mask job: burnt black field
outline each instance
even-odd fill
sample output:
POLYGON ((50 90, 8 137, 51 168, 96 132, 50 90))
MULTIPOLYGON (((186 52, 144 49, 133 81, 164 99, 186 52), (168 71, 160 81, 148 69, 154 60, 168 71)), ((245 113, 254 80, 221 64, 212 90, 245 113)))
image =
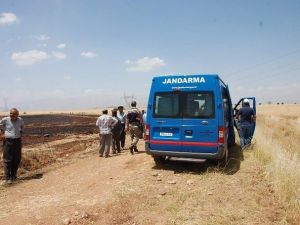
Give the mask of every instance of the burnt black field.
POLYGON ((49 115, 22 115, 23 121, 24 119, 25 128, 23 136, 23 145, 33 145, 45 142, 62 139, 66 136, 71 135, 94 134, 99 132, 95 124, 98 116, 84 115, 76 115, 54 114, 49 115))

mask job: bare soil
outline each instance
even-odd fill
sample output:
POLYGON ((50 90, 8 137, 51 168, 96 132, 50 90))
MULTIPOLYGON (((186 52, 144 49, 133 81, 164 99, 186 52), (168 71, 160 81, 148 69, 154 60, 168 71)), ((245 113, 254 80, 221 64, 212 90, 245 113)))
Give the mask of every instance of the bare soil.
MULTIPOLYGON (((12 185, 0 187, 0 224, 98 224, 124 224, 128 225, 149 224, 275 224, 286 224, 285 209, 278 203, 272 186, 265 177, 264 168, 254 159, 251 148, 243 153, 237 145, 232 148, 228 165, 224 168, 220 168, 211 162, 202 163, 169 161, 162 165, 157 166, 149 155, 144 152, 144 140, 140 141, 138 147, 140 152, 132 156, 126 149, 120 154, 107 158, 98 158, 98 138, 97 131, 89 133, 89 127, 79 132, 72 128, 72 124, 79 120, 72 118, 68 127, 63 122, 47 122, 48 126, 55 130, 51 133, 52 139, 42 142, 38 140, 32 142, 28 141, 23 150, 25 159, 28 163, 27 167, 22 164, 18 182, 12 185), (65 126, 70 128, 70 133, 65 132, 65 126)), ((91 131, 94 127, 95 118, 84 117, 79 123, 88 124, 90 119, 91 131)), ((27 121, 27 130, 31 126, 40 129, 38 120, 35 124, 27 121)), ((51 129, 45 129, 40 138, 51 129)), ((30 135, 24 138, 30 139, 30 135)))

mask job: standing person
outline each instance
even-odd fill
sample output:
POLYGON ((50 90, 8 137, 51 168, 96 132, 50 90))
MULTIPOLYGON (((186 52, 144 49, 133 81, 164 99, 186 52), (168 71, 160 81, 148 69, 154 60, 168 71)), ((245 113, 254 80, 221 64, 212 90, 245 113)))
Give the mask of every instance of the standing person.
POLYGON ((143 127, 143 122, 141 113, 137 107, 136 106, 136 101, 132 101, 131 104, 131 109, 128 111, 126 119, 126 124, 127 130, 129 130, 131 138, 130 153, 133 154, 135 153, 133 152, 138 152, 137 145, 138 142, 142 134, 141 127, 142 125, 143 127))
POLYGON ((124 110, 123 106, 118 106, 118 113, 117 117, 118 117, 121 123, 122 129, 120 137, 120 141, 121 147, 123 150, 125 147, 126 132, 125 132, 126 116, 127 116, 125 112, 122 110, 124 110))
POLYGON ((120 145, 120 136, 123 128, 122 128, 120 119, 117 116, 117 109, 113 109, 112 111, 112 115, 113 119, 117 121, 117 123, 113 126, 111 130, 112 134, 112 153, 115 154, 116 154, 116 152, 120 153, 121 152, 120 145))
POLYGON ((107 157, 111 156, 109 154, 111 142, 111 128, 118 122, 110 116, 108 114, 108 110, 106 109, 104 109, 101 116, 99 116, 96 122, 96 126, 100 127, 99 128, 100 144, 99 157, 107 157))
POLYGON ((147 114, 145 110, 143 114, 142 113, 143 127, 143 137, 145 140, 146 130, 146 120, 147 114))
POLYGON ((249 100, 247 98, 243 100, 243 104, 242 108, 240 108, 237 114, 238 124, 239 128, 240 144, 241 148, 244 149, 248 147, 251 143, 251 139, 252 139, 251 135, 251 131, 252 127, 255 122, 256 117, 254 111, 250 106, 249 100))
POLYGON ((21 149, 22 147, 21 138, 24 128, 24 124, 23 120, 19 115, 19 111, 15 108, 10 109, 10 116, 4 118, 0 120, 0 125, 3 129, 1 129, 1 138, 3 141, 3 157, 4 169, 5 183, 10 184, 16 180, 17 176, 17 172, 21 159, 21 149))
POLYGON ((142 115, 143 123, 146 124, 146 118, 147 114, 145 110, 144 113, 142 115))

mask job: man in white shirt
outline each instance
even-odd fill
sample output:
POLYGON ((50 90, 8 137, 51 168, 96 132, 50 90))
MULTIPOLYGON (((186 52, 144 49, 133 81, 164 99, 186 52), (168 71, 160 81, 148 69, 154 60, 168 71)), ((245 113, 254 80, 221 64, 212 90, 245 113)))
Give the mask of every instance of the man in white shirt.
POLYGON ((100 145, 99 156, 102 157, 108 157, 111 155, 109 155, 111 143, 111 139, 112 135, 111 133, 111 129, 118 121, 108 114, 108 111, 109 110, 105 109, 101 112, 104 113, 100 116, 98 118, 95 125, 99 127, 100 145))
POLYGON ((3 155, 4 169, 5 183, 10 184, 16 180, 17 176, 17 172, 21 159, 21 146, 22 148, 21 138, 24 128, 24 124, 23 120, 19 115, 19 111, 15 108, 10 109, 10 116, 2 118, 0 121, 1 132, 0 135, 3 142, 3 155))

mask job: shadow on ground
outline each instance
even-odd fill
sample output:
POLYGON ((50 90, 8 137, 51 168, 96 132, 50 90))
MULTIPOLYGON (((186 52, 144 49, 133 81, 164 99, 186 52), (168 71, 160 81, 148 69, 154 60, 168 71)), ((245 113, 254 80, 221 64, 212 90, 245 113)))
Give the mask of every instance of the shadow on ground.
POLYGON ((43 177, 43 173, 38 173, 30 175, 26 176, 17 178, 21 181, 28 180, 37 179, 41 179, 43 177))
POLYGON ((227 175, 232 175, 236 173, 240 168, 241 161, 245 160, 244 159, 243 153, 240 148, 240 146, 235 144, 235 145, 230 148, 227 164, 223 167, 220 166, 217 161, 213 160, 207 160, 204 162, 182 161, 175 161, 167 160, 163 161, 159 164, 154 166, 153 169, 158 169, 171 170, 175 172, 173 173, 183 173, 202 174, 206 172, 218 172, 223 173, 227 175))
POLYGON ((28 176, 23 177, 22 175, 22 177, 18 177, 17 180, 16 180, 11 183, 4 183, 4 180, 3 183, 1 185, 0 189, 5 187, 9 187, 17 185, 18 183, 23 181, 35 179, 40 179, 44 176, 43 175, 42 173, 35 173, 37 174, 33 174, 28 176))

